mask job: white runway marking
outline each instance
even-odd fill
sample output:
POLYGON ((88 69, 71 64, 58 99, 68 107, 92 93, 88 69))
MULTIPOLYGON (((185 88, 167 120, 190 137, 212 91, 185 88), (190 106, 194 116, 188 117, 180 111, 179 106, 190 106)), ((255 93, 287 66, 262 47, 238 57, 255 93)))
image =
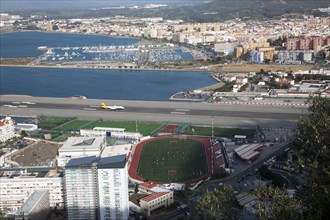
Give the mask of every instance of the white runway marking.
POLYGON ((175 109, 175 111, 189 112, 191 110, 187 109, 175 109))
POLYGON ((187 113, 183 112, 171 112, 171 114, 185 115, 187 113))

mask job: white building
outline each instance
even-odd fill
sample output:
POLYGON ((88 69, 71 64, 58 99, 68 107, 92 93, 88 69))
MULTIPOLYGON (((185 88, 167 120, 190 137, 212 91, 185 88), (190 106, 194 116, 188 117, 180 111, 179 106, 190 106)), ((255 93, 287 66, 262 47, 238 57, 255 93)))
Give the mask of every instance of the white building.
POLYGON ((166 207, 167 207, 174 202, 174 196, 173 191, 164 188, 158 185, 151 182, 146 182, 139 185, 139 191, 142 193, 149 194, 149 195, 145 197, 140 199, 140 204, 139 204, 143 213, 144 213, 148 216, 150 216, 153 212, 158 211, 166 207))
POLYGON ((91 130, 85 129, 81 129, 80 131, 80 135, 85 136, 107 136, 116 138, 120 138, 139 139, 143 137, 140 133, 136 132, 127 132, 126 133, 125 128, 116 128, 100 127, 96 127, 91 130))
POLYGON ((67 217, 69 220, 73 219, 80 220, 84 220, 97 219, 97 206, 98 201, 97 196, 97 190, 98 186, 97 182, 97 178, 95 174, 96 168, 93 163, 97 162, 98 158, 94 156, 89 156, 91 157, 86 157, 73 159, 69 161, 65 168, 65 187, 66 191, 65 196, 65 202, 67 213, 67 217))
POLYGON ((70 160, 65 169, 66 206, 68 213, 68 219, 96 219, 98 218, 103 220, 118 219, 128 220, 129 211, 128 188, 128 177, 126 163, 126 155, 120 155, 118 156, 100 158, 94 156, 74 159, 70 160))
POLYGON ((103 158, 99 161, 98 168, 99 197, 100 215, 101 220, 120 219, 124 220, 128 219, 129 213, 128 183, 128 178, 126 162, 126 155, 120 155, 116 156, 103 158))
POLYGON ((59 155, 57 161, 59 167, 63 167, 68 163, 70 159, 83 157, 94 156, 99 156, 104 148, 106 147, 106 140, 104 136, 100 136, 98 137, 70 137, 63 145, 59 150, 59 155))
POLYGON ((17 130, 23 131, 21 130, 32 132, 32 131, 36 131, 38 128, 38 126, 34 124, 18 123, 17 123, 15 127, 16 131, 17 130))
POLYGON ((0 210, 5 210, 9 212, 16 211, 25 201, 28 195, 29 195, 36 190, 49 190, 49 197, 50 207, 53 209, 64 209, 64 200, 63 179, 60 173, 56 171, 52 170, 45 174, 45 172, 17 172, 8 176, 0 178, 0 210))
POLYGON ((174 202, 173 191, 170 191, 166 192, 156 192, 147 196, 147 197, 142 198, 140 201, 141 210, 148 216, 150 216, 152 213, 165 207, 167 207, 174 202))
POLYGON ((11 117, 7 117, 4 119, 0 120, 0 142, 4 142, 14 137, 15 135, 14 128, 15 130, 14 121, 11 117))
POLYGON ((49 195, 48 190, 36 190, 31 194, 21 208, 18 209, 15 215, 15 220, 34 220, 36 219, 41 220, 45 220, 49 219, 50 206, 49 199, 49 195))

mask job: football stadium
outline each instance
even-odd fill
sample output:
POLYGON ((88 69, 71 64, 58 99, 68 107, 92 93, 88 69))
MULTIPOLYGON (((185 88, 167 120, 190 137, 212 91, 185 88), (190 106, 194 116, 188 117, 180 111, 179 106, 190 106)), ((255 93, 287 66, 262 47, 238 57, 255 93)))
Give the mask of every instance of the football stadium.
POLYGON ((192 184, 209 177, 212 173, 210 161, 212 159, 210 138, 200 138, 192 136, 182 135, 177 135, 175 136, 166 136, 147 139, 141 142, 136 145, 129 169, 130 178, 143 182, 149 181, 157 183, 181 183, 192 184))

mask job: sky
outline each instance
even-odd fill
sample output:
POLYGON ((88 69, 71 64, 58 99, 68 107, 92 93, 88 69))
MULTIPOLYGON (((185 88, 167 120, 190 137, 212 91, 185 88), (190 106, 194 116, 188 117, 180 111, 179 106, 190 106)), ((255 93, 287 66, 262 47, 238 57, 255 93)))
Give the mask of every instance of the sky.
POLYGON ((33 9, 37 10, 44 9, 79 8, 98 8, 116 6, 129 6, 133 5, 156 4, 166 4, 170 5, 187 4, 198 3, 209 2, 209 0, 0 0, 0 10, 3 11, 28 10, 33 10, 33 9))

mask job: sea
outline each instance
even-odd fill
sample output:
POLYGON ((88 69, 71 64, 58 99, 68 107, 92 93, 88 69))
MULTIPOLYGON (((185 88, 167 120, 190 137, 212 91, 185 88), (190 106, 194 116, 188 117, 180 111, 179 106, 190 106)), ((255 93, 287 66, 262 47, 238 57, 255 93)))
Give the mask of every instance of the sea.
MULTIPOLYGON (((0 94, 15 94, 45 97, 70 97, 74 95, 82 95, 88 98, 102 99, 129 100, 168 101, 170 96, 180 91, 189 91, 216 83, 208 72, 188 71, 142 70, 104 70, 82 69, 52 68, 10 67, 0 67, 0 94)), ((47 33, 41 32, 17 32, 11 33, 0 34, 1 48, 0 47, 1 57, 34 57, 42 54, 42 51, 37 50, 37 46, 62 47, 66 47, 96 45, 129 45, 137 42, 137 39, 123 38, 113 38, 105 36, 76 34, 47 33)))

